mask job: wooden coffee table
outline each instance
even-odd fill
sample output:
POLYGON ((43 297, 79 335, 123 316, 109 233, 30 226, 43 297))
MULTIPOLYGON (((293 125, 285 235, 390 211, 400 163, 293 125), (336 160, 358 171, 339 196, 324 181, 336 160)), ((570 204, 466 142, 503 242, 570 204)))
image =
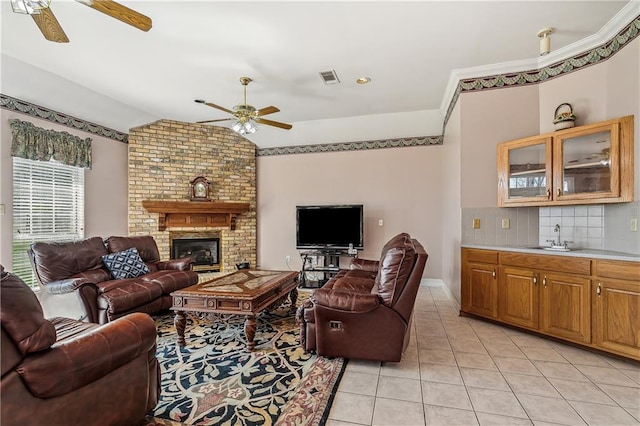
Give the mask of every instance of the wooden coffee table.
POLYGON ((177 341, 179 345, 185 346, 184 334, 186 325, 186 312, 229 314, 234 314, 246 316, 244 329, 247 341, 248 350, 253 351, 255 347, 256 315, 272 305, 276 305, 284 301, 288 295, 291 299, 292 308, 294 312, 298 294, 297 290, 298 272, 286 271, 251 270, 241 270, 236 272, 185 288, 171 293, 173 300, 172 310, 176 313, 174 321, 178 337, 177 341))

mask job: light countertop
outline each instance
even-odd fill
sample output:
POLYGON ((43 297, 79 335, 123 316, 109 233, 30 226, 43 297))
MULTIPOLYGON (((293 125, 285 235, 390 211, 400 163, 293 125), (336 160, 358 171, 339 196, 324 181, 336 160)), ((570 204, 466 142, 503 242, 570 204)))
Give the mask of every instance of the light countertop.
POLYGON ((613 260, 640 262, 640 254, 626 253, 607 250, 595 249, 576 249, 567 252, 546 250, 529 246, 493 246, 470 244, 462 244, 462 248, 469 248, 493 250, 538 254, 547 255, 590 258, 596 259, 613 260))

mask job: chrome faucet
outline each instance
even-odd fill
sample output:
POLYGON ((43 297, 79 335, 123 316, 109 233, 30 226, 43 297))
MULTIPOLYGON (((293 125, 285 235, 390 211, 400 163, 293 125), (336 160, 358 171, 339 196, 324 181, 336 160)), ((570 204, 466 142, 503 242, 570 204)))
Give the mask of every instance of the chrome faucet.
POLYGON ((552 247, 558 247, 562 246, 560 235, 560 225, 558 224, 556 224, 553 231, 558 233, 557 240, 546 240, 546 242, 550 242, 552 247))
POLYGON ((563 244, 561 241, 560 228, 560 224, 556 224, 553 231, 558 233, 557 240, 546 240, 546 242, 550 242, 552 247, 564 247, 565 249, 569 248, 567 247, 568 243, 573 243, 573 241, 569 241, 565 240, 563 244))

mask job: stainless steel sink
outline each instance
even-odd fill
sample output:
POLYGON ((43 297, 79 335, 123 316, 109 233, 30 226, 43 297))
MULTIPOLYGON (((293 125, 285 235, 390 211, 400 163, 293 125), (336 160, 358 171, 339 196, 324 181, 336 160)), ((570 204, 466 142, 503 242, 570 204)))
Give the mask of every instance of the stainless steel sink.
POLYGON ((580 250, 581 249, 562 246, 531 246, 533 247, 528 247, 526 248, 537 250, 543 250, 559 252, 567 252, 580 250))

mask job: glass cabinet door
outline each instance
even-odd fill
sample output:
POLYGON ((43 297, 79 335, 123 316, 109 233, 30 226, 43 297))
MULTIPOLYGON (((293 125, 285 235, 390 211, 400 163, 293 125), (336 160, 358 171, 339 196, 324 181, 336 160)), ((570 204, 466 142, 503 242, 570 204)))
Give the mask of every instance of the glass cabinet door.
POLYGON ((499 206, 500 201, 504 204, 543 201, 549 200, 551 196, 551 178, 552 170, 551 161, 552 151, 551 138, 534 138, 507 144, 500 145, 498 154, 499 184, 499 206))
POLYGON ((554 149, 554 159, 555 163, 554 176, 555 199, 559 200, 566 199, 591 197, 596 198, 618 196, 619 192, 619 175, 614 171, 618 170, 618 128, 617 124, 595 127, 586 132, 581 131, 573 133, 568 132, 556 138, 554 149))

